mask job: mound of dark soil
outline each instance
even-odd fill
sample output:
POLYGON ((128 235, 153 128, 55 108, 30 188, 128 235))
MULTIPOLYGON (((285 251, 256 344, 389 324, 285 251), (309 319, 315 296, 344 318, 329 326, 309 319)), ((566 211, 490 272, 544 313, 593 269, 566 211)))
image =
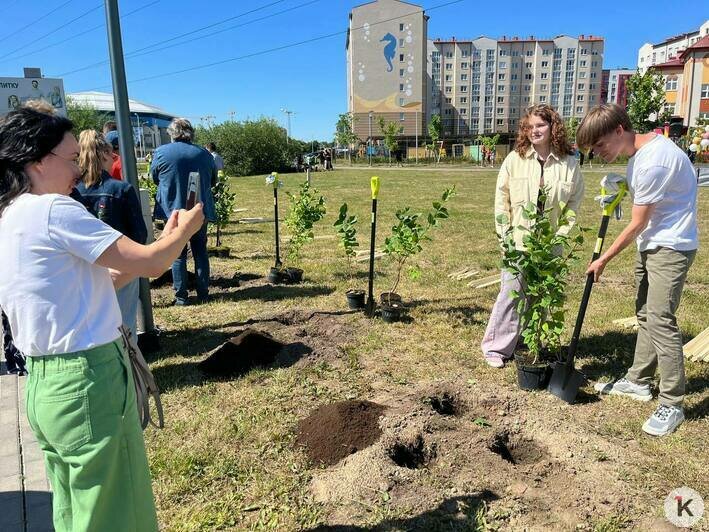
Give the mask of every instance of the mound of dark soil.
MULTIPOLYGON (((169 269, 160 276, 151 280, 149 285, 153 288, 157 288, 165 286, 172 285, 173 281, 172 271, 173 270, 169 269)), ((187 273, 187 279, 188 289, 194 289, 196 286, 196 274, 188 270, 187 273)))
POLYGON ((313 462, 328 465, 333 465, 343 458, 371 445, 379 439, 381 432, 378 420, 386 407, 367 401, 350 400, 322 406, 314 410, 309 416, 298 423, 296 442, 305 448, 306 453, 313 462))
POLYGON ((215 350, 209 357, 198 365, 201 370, 210 375, 224 377, 231 377, 243 375, 253 368, 266 366, 274 362, 275 358, 284 346, 284 344, 275 339, 268 333, 248 328, 237 336, 230 339, 215 350))

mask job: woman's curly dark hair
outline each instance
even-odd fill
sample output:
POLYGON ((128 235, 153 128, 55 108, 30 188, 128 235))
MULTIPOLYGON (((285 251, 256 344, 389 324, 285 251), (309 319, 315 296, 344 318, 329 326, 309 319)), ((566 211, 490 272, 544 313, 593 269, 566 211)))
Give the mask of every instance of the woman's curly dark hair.
POLYGON ((40 161, 56 147, 63 139, 65 134, 73 129, 73 123, 67 118, 53 114, 49 114, 28 108, 22 108, 7 115, 0 121, 0 216, 11 202, 20 195, 30 190, 31 183, 24 170, 27 164, 40 161))
POLYGON ((551 106, 544 104, 537 104, 528 108, 525 113, 520 122, 515 146, 515 150, 520 156, 524 156, 531 145, 531 143, 528 137, 529 121, 532 116, 536 116, 548 123, 551 127, 550 139, 551 143, 551 152, 558 157, 563 157, 574 153, 570 143, 568 139, 565 125, 558 113, 551 106))

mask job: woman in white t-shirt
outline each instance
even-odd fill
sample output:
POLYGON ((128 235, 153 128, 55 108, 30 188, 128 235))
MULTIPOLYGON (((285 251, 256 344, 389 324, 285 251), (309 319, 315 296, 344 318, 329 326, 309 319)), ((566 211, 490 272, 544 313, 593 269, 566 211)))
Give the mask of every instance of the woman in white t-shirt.
POLYGON ((9 113, 0 123, 0 247, 4 256, 0 264, 0 306, 5 310, 18 348, 28 357, 29 378, 26 387, 27 418, 44 453, 46 469, 53 489, 53 517, 55 530, 157 530, 157 520, 131 371, 120 335, 121 316, 114 290, 138 276, 156 276, 165 272, 203 222, 201 206, 173 213, 160 240, 146 246, 133 242, 90 214, 83 206, 68 196, 82 176, 77 161, 80 147, 71 132, 73 124, 62 117, 25 108, 9 113))

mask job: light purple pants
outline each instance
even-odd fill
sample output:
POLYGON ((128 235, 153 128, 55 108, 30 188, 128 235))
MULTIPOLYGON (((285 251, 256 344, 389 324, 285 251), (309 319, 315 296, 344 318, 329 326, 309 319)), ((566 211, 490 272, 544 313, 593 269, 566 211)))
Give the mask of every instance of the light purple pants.
POLYGON ((525 287, 520 278, 504 270, 501 274, 501 284, 500 291, 491 312, 490 318, 481 344, 481 348, 484 356, 499 356, 505 359, 512 359, 520 334, 520 319, 516 310, 517 300, 511 295, 514 290, 524 294, 525 287))

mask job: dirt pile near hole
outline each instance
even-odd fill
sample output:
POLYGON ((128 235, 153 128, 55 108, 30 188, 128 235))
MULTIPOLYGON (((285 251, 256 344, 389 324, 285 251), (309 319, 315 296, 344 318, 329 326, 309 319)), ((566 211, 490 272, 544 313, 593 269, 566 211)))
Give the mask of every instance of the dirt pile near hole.
POLYGON ((231 377, 243 375, 253 368, 265 366, 272 364, 284 345, 267 333, 248 328, 213 351, 209 357, 199 364, 200 369, 209 375, 223 377, 231 377))
POLYGON ((384 410, 384 406, 367 401, 350 400, 322 406, 314 410, 309 416, 298 423, 296 442, 305 448, 306 453, 313 462, 328 465, 332 465, 344 458, 373 444, 379 439, 381 432, 378 421, 384 410))

